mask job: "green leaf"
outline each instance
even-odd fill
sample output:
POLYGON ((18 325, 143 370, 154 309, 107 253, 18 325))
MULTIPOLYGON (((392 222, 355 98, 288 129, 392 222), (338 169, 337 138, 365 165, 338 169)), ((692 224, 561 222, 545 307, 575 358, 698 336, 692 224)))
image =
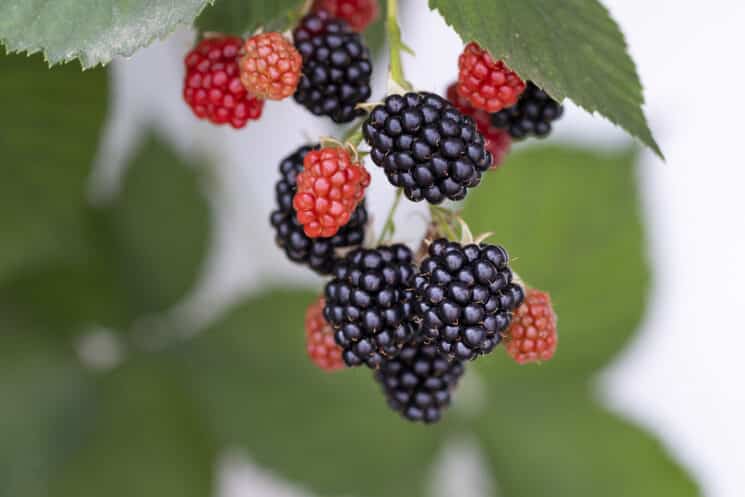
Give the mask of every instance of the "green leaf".
POLYGON ((241 36, 252 32, 261 26, 272 26, 276 23, 283 24, 278 30, 283 31, 289 27, 289 20, 294 11, 298 11, 302 6, 304 0, 216 0, 214 6, 207 8, 197 20, 196 25, 203 32, 213 32, 226 33, 241 36))
POLYGON ((634 426, 603 409, 590 400, 584 389, 546 387, 542 390, 528 389, 513 385, 511 390, 502 390, 486 408, 487 412, 498 413, 498 422, 492 415, 480 419, 476 432, 502 495, 540 497, 630 497, 635 496, 674 497, 693 497, 702 495, 698 487, 679 465, 672 461, 660 443, 634 426))
POLYGON ((78 250, 67 259, 40 263, 21 272, 0 287, 0 304, 24 316, 36 326, 42 326, 59 336, 75 336, 95 325, 126 332, 134 320, 144 314, 162 311, 178 302, 193 287, 208 249, 210 230, 210 215, 208 203, 200 190, 200 167, 182 160, 169 148, 151 137, 142 147, 130 164, 120 195, 104 207, 86 209, 76 244, 78 250))
POLYGON ((550 146, 533 148, 513 154, 501 170, 486 177, 483 183, 468 196, 463 214, 474 233, 493 232, 497 235, 488 241, 504 245, 514 260, 513 267, 528 284, 550 292, 559 318, 559 345, 556 357, 541 367, 516 367, 505 357, 497 357, 491 361, 483 361, 496 370, 490 373, 508 383, 532 378, 541 382, 547 377, 583 379, 607 364, 632 336, 641 319, 650 279, 636 183, 634 151, 601 154, 580 149, 550 146))
POLYGON ((171 497, 204 497, 212 494, 214 489, 215 449, 206 424, 173 367, 167 361, 157 363, 146 357, 136 358, 125 366, 99 378, 97 386, 98 397, 94 410, 95 415, 77 451, 71 455, 52 481, 50 495, 77 497, 171 497))
MULTIPOLYGON (((75 259, 81 251, 82 223, 86 191, 86 181, 95 153, 106 110, 108 79, 104 71, 98 70, 81 73, 76 67, 66 66, 50 71, 42 64, 39 57, 29 58, 13 55, 0 57, 0 106, 3 110, 0 119, 0 145, 3 155, 0 166, 0 231, 3 235, 0 247, 0 286, 17 272, 33 265, 53 260, 75 259)), ((0 14, 0 26, 8 17, 0 14)), ((9 6, 4 2, 1 11, 9 6)))
POLYGON ((90 251, 86 258, 82 253, 79 261, 59 263, 43 264, 26 271, 0 289, 0 307, 11 309, 14 316, 21 316, 29 325, 45 329, 58 338, 67 339, 91 330, 94 326, 102 326, 114 330, 125 331, 133 318, 128 305, 128 296, 118 284, 114 267, 94 251, 90 251))
POLYGON ((201 191, 200 176, 205 170, 178 157, 171 148, 150 136, 130 164, 121 192, 117 198, 94 214, 98 249, 104 253, 114 271, 115 282, 129 297, 130 317, 161 311, 175 304, 192 288, 199 274, 209 246, 211 218, 208 203, 201 191))
POLYGON ((183 0, 176 2, 169 0, 4 0, 0 5, 0 41, 12 52, 42 53, 50 65, 78 58, 85 69, 107 63, 117 56, 130 56, 137 50, 169 34, 179 25, 189 25, 211 0, 183 0))
POLYGON ((412 497, 423 494, 427 487, 427 471, 448 423, 433 427, 414 426, 389 409, 369 370, 361 369, 325 373, 314 366, 306 356, 303 318, 305 307, 316 298, 309 293, 284 291, 268 293, 249 300, 186 347, 182 353, 190 371, 189 379, 206 410, 216 436, 225 446, 239 445, 247 449, 255 462, 321 495, 356 495, 362 497, 412 497))
POLYGON ((597 0, 573 0, 548 2, 544 0, 429 0, 430 8, 437 9, 466 42, 474 40, 489 50, 495 58, 502 59, 525 79, 533 81, 558 100, 569 98, 590 113, 599 113, 637 138, 661 157, 662 153, 651 133, 642 109, 644 101, 641 86, 634 63, 628 53, 624 36, 606 8, 597 0))
POLYGON ((0 396, 3 405, 0 423, 0 495, 7 497, 22 497, 46 494, 48 480, 75 448, 90 418, 89 410, 93 394, 89 379, 80 368, 70 350, 59 347, 59 343, 42 340, 38 332, 12 319, 0 309, 0 396))
POLYGON ((86 497, 139 495, 144 497, 185 496, 201 497, 212 494, 217 451, 208 428, 173 362, 165 356, 147 356, 132 350, 126 366, 97 376, 85 371, 74 354, 69 342, 49 339, 53 332, 32 325, 0 304, 0 395, 3 407, 0 425, 0 495, 6 497, 65 496, 86 497))

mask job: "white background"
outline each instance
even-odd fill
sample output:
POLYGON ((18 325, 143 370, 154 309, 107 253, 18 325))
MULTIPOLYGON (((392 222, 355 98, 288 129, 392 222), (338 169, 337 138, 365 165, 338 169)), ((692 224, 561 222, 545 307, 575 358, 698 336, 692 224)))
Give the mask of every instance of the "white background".
MULTIPOLYGON (((604 1, 623 28, 644 83, 651 125, 668 159, 666 164, 644 151, 639 171, 655 279, 651 305, 638 338, 601 377, 598 389, 608 404, 653 430, 698 479, 708 497, 740 497, 745 496, 745 364, 745 317, 743 311, 745 284, 745 136, 745 73, 744 56, 745 4, 735 0, 701 2, 690 0, 608 0, 604 1)), ((215 163, 214 201, 219 212, 217 241, 200 286, 178 311, 206 321, 226 303, 270 281, 315 282, 312 276, 289 265, 273 246, 273 235, 265 221, 271 208, 277 161, 305 138, 331 132, 291 102, 266 104, 264 120, 239 133, 196 122, 180 99, 182 57, 191 44, 191 33, 181 32, 127 60, 114 63, 115 94, 111 121, 100 159, 98 191, 114 188, 120 167, 147 122, 151 122, 186 153, 204 154, 215 163)), ((437 15, 428 13, 425 0, 408 0, 402 12, 404 36, 418 56, 405 59, 407 74, 416 87, 440 91, 454 78, 461 42, 437 15)), ((244 454, 227 454, 217 494, 228 496, 304 496, 302 489, 251 465, 244 454)), ((606 146, 625 144, 626 136, 600 118, 593 118, 570 106, 553 139, 606 146)), ((468 460, 479 457, 467 440, 452 446, 437 464, 469 468, 468 460)), ((384 213, 393 192, 375 170, 371 210, 384 213)), ((471 495, 489 495, 489 481, 469 489, 471 495)), ((402 221, 413 220, 410 207, 399 214, 402 221)), ((444 481, 438 494, 446 496, 449 482, 444 481)), ((413 243, 417 232, 401 238, 413 243)), ((375 95, 383 95, 379 83, 375 95)))

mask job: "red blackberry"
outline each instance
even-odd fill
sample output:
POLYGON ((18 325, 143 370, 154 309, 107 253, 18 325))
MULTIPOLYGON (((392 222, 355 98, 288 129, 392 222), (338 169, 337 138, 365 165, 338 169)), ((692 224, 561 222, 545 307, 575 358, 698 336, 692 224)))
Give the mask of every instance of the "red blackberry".
POLYGON ((291 42, 278 32, 270 32, 255 35, 246 40, 244 47, 244 55, 240 61, 241 81, 246 89, 253 94, 263 99, 281 100, 292 95, 296 90, 300 78, 302 65, 302 58, 291 42))
POLYGON ((492 163, 490 167, 491 170, 496 170, 503 164, 506 157, 510 152, 512 143, 512 139, 509 133, 504 130, 499 130, 495 128, 490 128, 496 131, 490 134, 485 134, 486 143, 485 147, 493 157, 492 163))
POLYGON ((324 299, 320 298, 314 302, 307 308, 305 318, 305 323, 307 351, 308 355, 312 362, 325 371, 333 371, 344 368, 344 363, 341 356, 341 348, 334 342, 334 333, 333 329, 326 321, 323 316, 324 299))
POLYGON ((263 108, 263 101, 250 94, 241 83, 239 66, 237 58, 241 49, 242 39, 235 37, 221 37, 219 38, 207 38, 201 41, 185 58, 186 73, 184 83, 183 97, 198 118, 208 120, 217 125, 228 124, 237 129, 243 128, 249 120, 256 120, 260 118, 263 108))
POLYGON ((308 152, 319 147, 303 146, 281 161, 279 168, 281 176, 275 187, 277 208, 271 215, 271 224, 275 228, 277 245, 284 250, 290 261, 306 265, 323 276, 331 274, 337 261, 336 249, 360 246, 364 240, 368 217, 364 202, 357 207, 347 224, 331 238, 308 238, 297 220, 296 213, 291 203, 296 191, 297 175, 303 171, 303 159, 308 152))
POLYGON ((375 107, 363 126, 364 137, 372 149, 370 155, 375 164, 383 168, 389 181, 395 186, 403 188, 407 198, 416 202, 424 199, 433 204, 438 204, 446 199, 461 200, 466 196, 467 188, 476 187, 480 182, 482 173, 489 169, 492 159, 485 147, 484 137, 479 133, 473 120, 460 112, 443 98, 430 93, 423 92, 388 96, 381 105, 375 107))
POLYGON ((294 42, 303 59, 303 74, 294 97, 296 101, 316 115, 326 115, 339 124, 347 122, 365 114, 356 105, 366 101, 371 94, 370 81, 372 70, 368 49, 364 45, 359 34, 355 33, 344 21, 334 18, 325 10, 306 15, 294 31, 294 42))
POLYGON ((415 325, 412 320, 414 309, 414 295, 413 288, 415 272, 410 249, 402 244, 371 249, 357 249, 348 254, 346 258, 339 262, 334 271, 334 278, 325 286, 325 300, 324 317, 335 328, 335 340, 343 349, 342 357, 347 365, 354 366, 364 364, 377 369, 384 357, 395 357, 406 342, 410 341, 415 332, 415 325))
POLYGON ((309 151, 303 159, 304 167, 302 172, 297 175, 297 191, 293 199, 293 206, 297 213, 297 221, 303 225, 305 235, 311 238, 334 236, 340 229, 348 223, 356 208, 363 199, 365 190, 370 182, 369 174, 362 164, 353 162, 348 151, 344 148, 332 147, 309 151))
POLYGON ((422 340, 416 340, 403 348, 397 357, 383 360, 379 369, 374 375, 382 386, 390 407, 409 420, 433 423, 440 419, 443 410, 449 406, 451 392, 456 386, 464 371, 464 364, 459 360, 450 361, 438 351, 434 344, 427 344, 422 340))
POLYGON ((486 142, 485 147, 492 157, 491 169, 496 169, 502 164, 506 156, 510 152, 512 139, 508 132, 492 125, 492 119, 491 114, 483 110, 472 107, 467 99, 457 94, 455 82, 447 88, 447 97, 449 102, 458 110, 475 121, 478 130, 484 137, 486 142))
POLYGON ((550 297, 547 293, 533 289, 529 289, 524 303, 515 311, 512 323, 505 334, 506 350, 513 359, 520 364, 546 361, 552 358, 556 350, 558 342, 557 327, 557 319, 552 306, 550 297))
POLYGON ((501 247, 487 244, 463 246, 440 238, 430 245, 427 258, 422 261, 419 274, 416 279, 417 312, 421 322, 421 333, 424 338, 433 341, 441 352, 449 357, 464 360, 472 359, 490 352, 501 340, 501 334, 511 323, 512 313, 525 299, 522 287, 512 282, 513 275, 508 265, 509 260, 507 252, 501 247))
POLYGON ((474 108, 481 109, 491 113, 499 111, 504 108, 514 105, 525 88, 525 82, 501 61, 494 60, 489 52, 481 48, 477 43, 471 42, 465 48, 459 59, 459 74, 457 88, 458 93, 469 101, 474 108))
POLYGON ((548 136, 552 129, 552 122, 558 120, 563 114, 563 106, 553 99, 545 92, 531 82, 529 82, 527 87, 517 104, 492 115, 492 123, 495 127, 506 129, 514 139, 519 140, 531 135, 541 138, 548 136))
POLYGON ((362 32, 373 22, 378 18, 380 10, 378 0, 315 0, 312 10, 316 11, 320 10, 324 10, 328 12, 334 17, 341 19, 348 23, 353 30, 357 32, 362 32))

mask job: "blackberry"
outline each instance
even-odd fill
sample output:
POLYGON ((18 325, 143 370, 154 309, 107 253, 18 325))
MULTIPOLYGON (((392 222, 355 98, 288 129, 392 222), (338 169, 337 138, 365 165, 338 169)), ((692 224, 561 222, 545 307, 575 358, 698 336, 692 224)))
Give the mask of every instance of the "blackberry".
POLYGON ((338 370, 344 368, 344 363, 341 356, 342 350, 335 342, 333 329, 326 321, 323 316, 323 308, 325 304, 323 297, 316 300, 307 308, 304 321, 306 336, 306 347, 307 353, 312 362, 321 369, 328 372, 338 370))
POLYGON ((487 244, 463 246, 440 238, 430 245, 427 258, 422 261, 419 274, 416 279, 417 311, 421 324, 421 335, 436 344, 439 351, 451 358, 469 360, 492 351, 502 338, 501 334, 510 324, 513 311, 525 300, 522 287, 512 282, 514 276, 508 265, 508 254, 502 247, 487 244))
POLYGON ((347 365, 354 366, 365 364, 376 369, 384 358, 395 357, 403 346, 413 338, 416 326, 413 320, 415 297, 413 288, 415 273, 410 249, 402 244, 373 249, 357 249, 349 253, 346 258, 338 263, 334 271, 334 278, 325 287, 326 304, 324 310, 324 317, 335 328, 335 340, 343 350, 342 357, 347 365))
POLYGON ((337 123, 351 122, 354 118, 364 115, 364 111, 356 109, 356 105, 366 101, 371 95, 370 81, 372 70, 368 49, 364 45, 359 34, 354 32, 345 21, 331 17, 328 12, 322 10, 307 15, 293 32, 295 45, 303 59, 302 77, 294 96, 295 100, 316 115, 328 115, 337 123))
POLYGON ((348 23, 352 29, 360 33, 364 32, 366 28, 378 18, 380 13, 380 9, 379 0, 315 0, 312 7, 313 11, 323 10, 327 11, 334 17, 342 19, 348 23))
POLYGON ((283 249, 290 260, 297 263, 307 265, 322 276, 331 274, 338 259, 335 252, 336 248, 356 247, 363 244, 368 217, 364 201, 356 208, 348 223, 331 238, 309 238, 304 233, 303 226, 299 224, 296 213, 292 204, 296 189, 297 175, 303 171, 303 160, 308 151, 320 148, 317 146, 303 146, 281 161, 279 168, 281 176, 275 187, 276 193, 277 209, 271 213, 270 221, 276 232, 276 244, 283 249))
POLYGON ((524 364, 532 362, 540 362, 550 360, 555 354, 558 342, 557 325, 557 319, 549 294, 536 289, 528 289, 525 301, 515 312, 512 323, 505 334, 507 352, 518 364, 524 364))
POLYGON ((199 119, 206 119, 217 125, 229 124, 236 129, 244 128, 249 120, 258 120, 262 114, 264 102, 244 88, 240 79, 240 70, 237 58, 241 51, 242 40, 237 37, 219 37, 202 39, 184 59, 186 71, 183 88, 183 98, 199 119))
POLYGON ((430 423, 438 421, 443 410, 449 406, 451 392, 457 384, 464 371, 464 364, 459 360, 450 361, 432 344, 428 344, 420 339, 405 346, 396 358, 383 360, 380 368, 375 374, 376 379, 382 386, 390 407, 409 420, 430 423))
POLYGON ((343 226, 347 225, 357 207, 364 199, 365 189, 370 185, 370 176, 362 163, 358 162, 345 147, 326 147, 308 152, 303 159, 303 171, 297 175, 296 191, 293 201, 293 206, 297 213, 297 221, 303 225, 305 235, 312 238, 334 236, 343 226))
POLYGON ((465 116, 446 100, 434 94, 423 92, 388 96, 381 105, 375 107, 363 126, 364 137, 372 149, 370 155, 375 164, 383 168, 389 181, 395 186, 402 187, 407 198, 415 202, 425 199, 432 204, 438 204, 446 199, 459 200, 465 198, 467 189, 478 185, 484 172, 489 169, 493 159, 485 147, 485 140, 470 117, 465 116))
POLYGON ((529 81, 526 89, 516 105, 492 114, 492 124, 498 128, 506 129, 515 140, 523 139, 531 135, 541 138, 548 136, 552 129, 552 122, 559 119, 563 113, 563 106, 553 99, 545 92, 529 81))

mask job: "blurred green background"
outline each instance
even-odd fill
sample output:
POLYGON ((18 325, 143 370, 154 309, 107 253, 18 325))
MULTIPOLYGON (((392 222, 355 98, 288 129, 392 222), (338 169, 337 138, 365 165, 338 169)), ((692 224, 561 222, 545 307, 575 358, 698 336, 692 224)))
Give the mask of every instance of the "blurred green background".
POLYGON ((40 57, 2 56, 0 65, 0 497, 156 497, 216 496, 219 459, 229 449, 243 449, 255 463, 319 496, 409 497, 430 495, 437 457, 448 443, 462 439, 474 440, 501 495, 509 497, 688 497, 700 491, 654 437, 605 409, 595 400, 593 378, 629 341, 642 318, 650 279, 635 176, 636 151, 601 151, 562 146, 538 146, 521 150, 468 197, 463 215, 475 232, 491 231, 516 259, 515 268, 530 284, 551 292, 559 316, 560 344, 556 359, 539 367, 518 367, 501 351, 470 365, 445 421, 431 428, 410 424, 388 409, 368 370, 352 370, 329 375, 314 368, 304 353, 303 312, 319 289, 271 288, 244 299, 197 333, 169 312, 195 284, 210 246, 215 214, 203 193, 211 166, 179 155, 153 132, 133 155, 118 195, 99 206, 89 203, 88 179, 95 160, 109 102, 108 78, 104 69, 82 72, 73 64, 49 70, 40 57))

